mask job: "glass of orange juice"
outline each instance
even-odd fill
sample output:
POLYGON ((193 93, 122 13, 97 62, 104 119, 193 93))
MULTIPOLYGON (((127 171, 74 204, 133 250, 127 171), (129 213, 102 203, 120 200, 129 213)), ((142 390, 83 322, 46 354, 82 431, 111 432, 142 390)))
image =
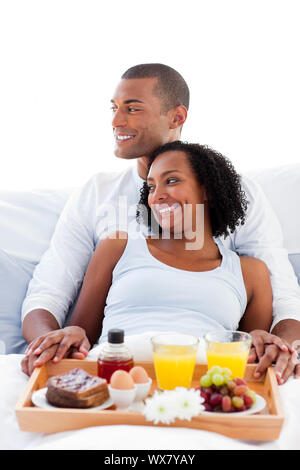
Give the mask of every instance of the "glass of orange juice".
POLYGON ((206 345, 206 350, 208 369, 216 365, 221 367, 225 367, 231 370, 233 378, 238 377, 243 378, 252 341, 251 335, 247 333, 236 331, 227 331, 221 330, 209 332, 204 336, 206 345))
POLYGON ((193 336, 182 334, 173 334, 162 334, 151 338, 155 371, 159 389, 164 390, 172 390, 178 387, 183 387, 190 388, 196 361, 199 339, 193 336))

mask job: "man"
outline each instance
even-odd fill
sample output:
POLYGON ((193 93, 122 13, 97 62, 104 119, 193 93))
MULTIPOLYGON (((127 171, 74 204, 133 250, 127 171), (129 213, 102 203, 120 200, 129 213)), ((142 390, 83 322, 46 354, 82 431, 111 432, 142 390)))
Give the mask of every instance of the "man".
MULTIPOLYGON (((57 344, 51 345, 38 357, 35 353, 44 335, 61 327, 64 323, 69 309, 79 290, 89 261, 95 248, 110 224, 110 219, 106 217, 103 208, 109 206, 115 209, 114 215, 119 217, 122 209, 120 198, 126 197, 127 206, 135 206, 139 198, 139 191, 147 172, 148 157, 160 145, 180 139, 182 127, 186 120, 189 106, 189 90, 181 75, 170 67, 160 64, 143 64, 131 68, 123 75, 112 99, 113 127, 115 142, 115 155, 120 158, 137 159, 137 165, 119 174, 97 174, 79 191, 70 198, 59 220, 49 248, 42 258, 34 273, 22 310, 24 336, 28 343, 32 342, 22 363, 23 371, 30 374, 34 367, 57 355, 57 344)), ((253 182, 243 179, 243 185, 250 203, 245 224, 224 240, 225 245, 243 255, 252 256, 263 259, 269 267, 272 282, 274 319, 271 332, 281 337, 287 344, 282 352, 274 345, 268 345, 262 340, 256 344, 251 360, 260 359, 256 373, 262 373, 275 359, 278 379, 285 381, 295 368, 295 376, 300 376, 300 367, 295 365, 288 350, 289 344, 300 337, 300 290, 285 251, 281 246, 282 240, 279 224, 261 190, 253 182)), ((72 357, 83 357, 86 353, 84 349, 72 351, 72 357)), ((133 221, 135 213, 128 215, 128 221, 133 221)), ((81 337, 79 332, 78 346, 81 337)))

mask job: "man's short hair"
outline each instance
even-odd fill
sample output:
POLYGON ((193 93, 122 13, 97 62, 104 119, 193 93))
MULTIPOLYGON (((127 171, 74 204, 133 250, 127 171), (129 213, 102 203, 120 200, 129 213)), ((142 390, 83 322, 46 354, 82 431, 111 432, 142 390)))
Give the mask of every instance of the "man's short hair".
POLYGON ((148 64, 142 64, 131 67, 122 75, 121 79, 155 78, 157 78, 157 83, 153 90, 154 94, 161 100, 161 110, 165 113, 179 105, 184 105, 188 110, 189 106, 189 89, 183 77, 174 69, 166 65, 157 63, 150 63, 148 64))

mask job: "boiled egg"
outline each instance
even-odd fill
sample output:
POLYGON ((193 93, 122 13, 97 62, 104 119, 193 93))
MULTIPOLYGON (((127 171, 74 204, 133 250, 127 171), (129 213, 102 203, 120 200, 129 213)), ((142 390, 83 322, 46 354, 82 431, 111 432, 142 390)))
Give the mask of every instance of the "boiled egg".
POLYGON ((143 367, 139 366, 136 366, 132 368, 129 373, 131 376, 134 382, 138 384, 147 383, 149 379, 148 375, 146 371, 143 367))
POLYGON ((133 379, 129 373, 125 371, 121 370, 116 370, 112 375, 110 381, 110 386, 115 389, 124 390, 134 389, 134 383, 133 379))

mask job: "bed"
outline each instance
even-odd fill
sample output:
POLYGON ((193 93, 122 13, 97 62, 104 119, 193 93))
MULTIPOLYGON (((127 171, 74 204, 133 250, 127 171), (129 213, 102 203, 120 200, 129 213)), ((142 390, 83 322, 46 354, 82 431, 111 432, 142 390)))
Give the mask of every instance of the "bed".
MULTIPOLYGON (((0 391, 0 449, 77 449, 129 450, 134 449, 170 450, 257 449, 300 449, 300 381, 293 378, 279 388, 283 403, 285 419, 280 437, 275 441, 244 441, 228 438, 216 433, 193 429, 119 425, 111 426, 98 426, 73 431, 51 434, 32 433, 20 431, 15 414, 15 405, 26 385, 28 378, 21 370, 20 365, 26 345, 21 333, 20 309, 33 271, 41 256, 48 246, 56 223, 62 209, 73 188, 64 190, 8 191, 0 191, 0 373, 2 377, 0 391)), ((282 227, 285 245, 296 275, 300 282, 300 220, 299 215, 300 189, 300 165, 288 165, 286 166, 253 172, 248 175, 260 184, 276 212, 282 227)), ((127 338, 137 361, 151 360, 149 349, 141 347, 145 338, 141 336, 127 338)), ((90 352, 88 359, 94 359, 97 355, 97 348, 90 352)))

